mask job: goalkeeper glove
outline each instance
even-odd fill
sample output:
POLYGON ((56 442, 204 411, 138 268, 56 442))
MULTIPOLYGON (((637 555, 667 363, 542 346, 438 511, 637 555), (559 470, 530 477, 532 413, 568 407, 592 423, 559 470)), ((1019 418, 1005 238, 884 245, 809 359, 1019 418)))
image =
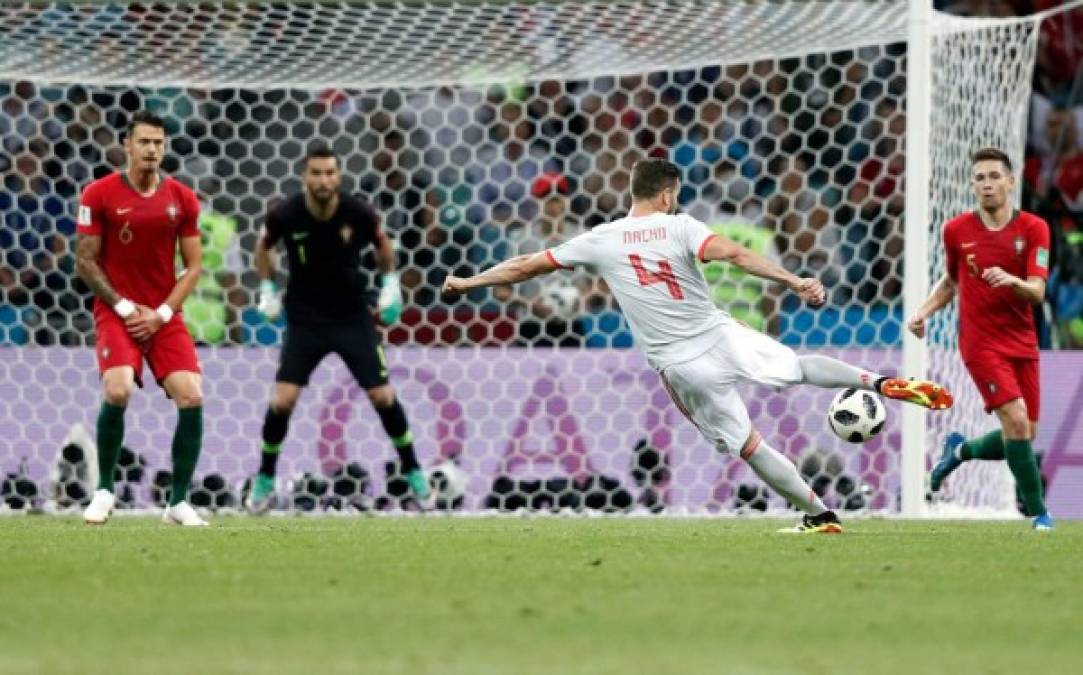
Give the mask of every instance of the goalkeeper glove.
POLYGON ((282 302, 275 283, 269 279, 261 281, 260 286, 258 304, 258 311, 263 315, 265 319, 272 322, 276 320, 280 314, 282 309, 282 302))
POLYGON ((401 289, 397 273, 386 273, 381 276, 381 289, 379 293, 377 305, 381 322, 385 325, 389 325, 397 321, 402 312, 403 305, 401 289))

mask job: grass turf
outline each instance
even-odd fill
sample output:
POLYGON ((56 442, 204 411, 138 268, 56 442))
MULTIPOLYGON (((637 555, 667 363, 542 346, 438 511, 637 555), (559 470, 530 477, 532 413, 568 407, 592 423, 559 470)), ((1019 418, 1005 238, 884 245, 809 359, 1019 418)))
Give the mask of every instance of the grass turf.
POLYGON ((180 530, 144 518, 116 518, 105 528, 89 528, 73 518, 0 518, 0 672, 235 673, 756 673, 1071 672, 1083 661, 1078 631, 1083 613, 1083 523, 1062 522, 1055 533, 1037 536, 1024 522, 950 522, 852 521, 845 536, 786 536, 773 533, 784 522, 767 520, 358 518, 354 519, 216 519, 211 530, 180 530))

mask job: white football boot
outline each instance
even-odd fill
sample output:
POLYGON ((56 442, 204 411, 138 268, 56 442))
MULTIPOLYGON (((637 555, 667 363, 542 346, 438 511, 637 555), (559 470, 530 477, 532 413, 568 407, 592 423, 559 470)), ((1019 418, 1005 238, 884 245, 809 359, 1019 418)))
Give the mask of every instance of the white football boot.
POLYGON ((115 496, 107 490, 103 489, 99 489, 94 492, 93 498, 90 503, 84 511, 84 520, 87 525, 104 525, 108 520, 113 510, 115 502, 115 496))
POLYGON ((208 522, 202 519, 196 512, 185 500, 180 503, 166 507, 163 513, 162 519, 164 523, 173 524, 189 527, 200 527, 209 526, 208 522))

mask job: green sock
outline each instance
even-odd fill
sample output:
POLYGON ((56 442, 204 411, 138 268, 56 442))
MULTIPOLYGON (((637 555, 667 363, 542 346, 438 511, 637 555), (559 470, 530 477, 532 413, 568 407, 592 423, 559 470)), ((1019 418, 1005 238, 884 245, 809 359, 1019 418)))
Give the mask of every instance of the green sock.
POLYGON ((960 446, 959 458, 964 461, 973 459, 988 460, 1000 460, 1005 459, 1005 447, 1001 430, 995 430, 982 437, 968 440, 960 446))
POLYGON ((1005 453, 1009 467, 1016 481, 1018 490, 1028 515, 1033 517, 1045 514, 1046 510, 1043 500, 1041 480, 1031 443, 1026 440, 1012 439, 1005 442, 1005 453))
POLYGON ((259 471, 261 475, 272 478, 275 476, 277 463, 281 449, 281 443, 270 443, 264 442, 262 446, 261 455, 261 465, 259 471))
POLYGON ((186 500, 188 491, 201 450, 203 430, 202 406, 178 409, 178 421, 174 435, 172 448, 173 470, 172 487, 170 499, 170 506, 186 500))
POLYGON ((99 476, 98 489, 103 489, 114 492, 114 473, 122 445, 124 433, 124 419, 125 407, 117 406, 103 401, 97 420, 96 437, 98 456, 99 476))

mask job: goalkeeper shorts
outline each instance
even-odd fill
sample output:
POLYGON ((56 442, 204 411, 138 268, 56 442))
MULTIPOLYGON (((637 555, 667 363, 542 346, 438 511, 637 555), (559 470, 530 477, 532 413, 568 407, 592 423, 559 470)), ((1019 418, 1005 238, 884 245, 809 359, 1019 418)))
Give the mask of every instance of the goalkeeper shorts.
POLYGON ((339 355, 361 388, 368 390, 388 383, 388 370, 385 355, 371 319, 340 324, 288 322, 275 381, 307 386, 312 373, 326 355, 333 353, 339 355))

